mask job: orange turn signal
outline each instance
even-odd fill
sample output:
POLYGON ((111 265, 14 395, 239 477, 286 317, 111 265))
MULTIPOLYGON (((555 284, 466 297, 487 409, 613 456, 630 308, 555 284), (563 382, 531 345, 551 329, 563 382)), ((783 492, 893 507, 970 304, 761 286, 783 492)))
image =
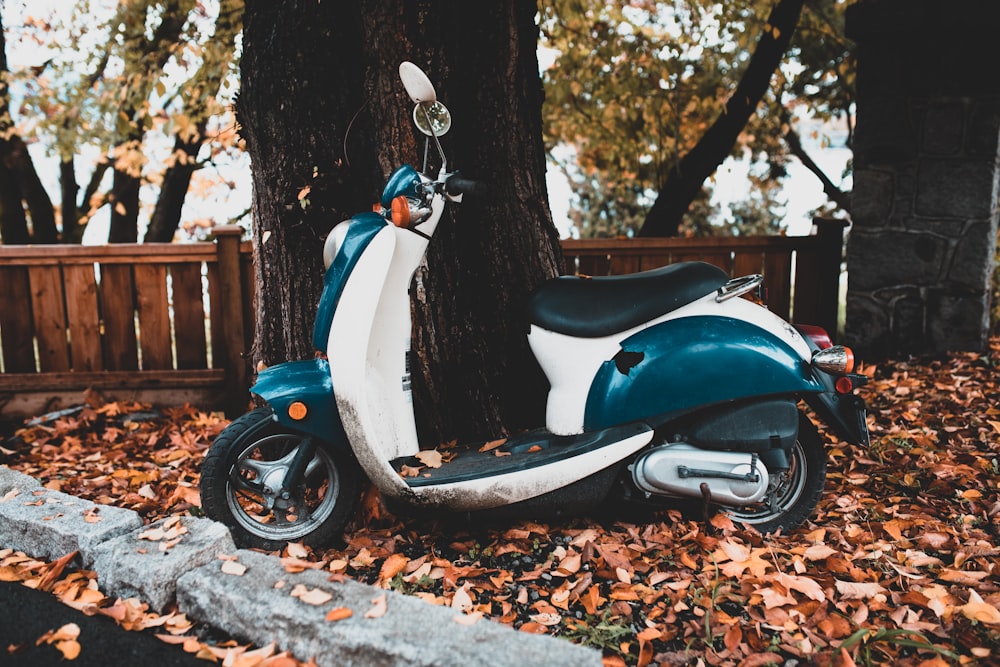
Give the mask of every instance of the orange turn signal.
POLYGON ((300 421, 306 417, 308 410, 306 405, 299 401, 295 401, 288 406, 287 412, 289 417, 293 420, 300 421))
POLYGON ((411 221, 410 208, 408 199, 405 196, 401 195, 394 198, 391 202, 391 220, 396 226, 403 227, 408 227, 411 221))

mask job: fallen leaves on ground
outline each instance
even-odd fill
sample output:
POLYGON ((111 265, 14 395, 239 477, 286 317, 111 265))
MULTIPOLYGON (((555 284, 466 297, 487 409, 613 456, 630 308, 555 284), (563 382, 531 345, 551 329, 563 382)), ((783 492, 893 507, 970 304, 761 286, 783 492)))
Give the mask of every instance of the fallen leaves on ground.
MULTIPOLYGON (((296 544, 277 554, 291 571, 311 567, 454 608, 457 623, 487 618, 525 632, 553 635, 603 650, 606 665, 709 665, 748 667, 788 662, 823 665, 887 664, 921 666, 1000 663, 1000 389, 997 384, 1000 340, 994 339, 987 354, 966 353, 889 362, 865 369, 873 380, 861 391, 868 404, 871 448, 848 446, 820 426, 828 445, 829 466, 826 490, 810 522, 786 535, 763 536, 718 514, 707 524, 668 510, 646 520, 576 518, 553 524, 527 520, 492 524, 452 523, 394 517, 366 500, 368 524, 351 527, 338 547, 315 551, 296 544)), ((1 444, 5 463, 55 489, 105 504, 134 509, 149 522, 199 512, 197 486, 200 462, 210 442, 229 423, 223 417, 188 406, 157 411, 143 405, 115 403, 26 426, 1 444)), ((61 572, 48 583, 65 602, 121 617, 123 625, 142 626, 152 616, 103 597, 86 572, 61 572)), ((9 552, 0 556, 0 579, 16 578, 40 585, 52 565, 9 552)), ((169 615, 162 625, 175 627, 184 646, 208 656, 236 650, 250 661, 268 652, 264 649, 211 646, 190 637, 181 620, 169 615)), ((363 615, 369 618, 385 613, 386 599, 380 595, 363 615)), ((351 615, 336 608, 327 617, 331 623, 351 615)))

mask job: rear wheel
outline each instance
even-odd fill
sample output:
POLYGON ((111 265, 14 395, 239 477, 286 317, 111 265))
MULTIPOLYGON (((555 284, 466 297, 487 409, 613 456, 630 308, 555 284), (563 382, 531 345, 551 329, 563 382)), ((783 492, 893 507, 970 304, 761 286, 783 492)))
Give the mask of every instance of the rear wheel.
POLYGON ((800 412, 798 437, 789 454, 789 469, 780 471, 769 471, 770 481, 767 496, 761 504, 737 509, 726 508, 721 511, 734 521, 754 526, 759 532, 770 533, 780 530, 787 532, 799 526, 811 515, 818 503, 825 485, 826 471, 826 457, 822 442, 815 426, 806 415, 800 412))
POLYGON ((303 479, 286 495, 280 490, 296 453, 308 436, 289 430, 274 420, 271 408, 258 408, 232 422, 213 442, 203 464, 200 483, 202 507, 208 516, 227 525, 237 545, 268 550, 280 549, 288 542, 300 541, 311 546, 324 546, 337 537, 356 509, 361 487, 362 472, 350 453, 334 449, 328 442, 320 441, 312 458, 306 465, 303 479))

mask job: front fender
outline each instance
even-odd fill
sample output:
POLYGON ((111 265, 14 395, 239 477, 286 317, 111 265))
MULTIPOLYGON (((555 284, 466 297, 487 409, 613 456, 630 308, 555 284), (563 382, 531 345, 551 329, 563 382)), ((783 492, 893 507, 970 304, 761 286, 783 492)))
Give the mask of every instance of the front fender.
POLYGON ((334 445, 350 447, 336 406, 328 360, 320 358, 309 360, 288 362, 269 367, 260 372, 251 392, 261 397, 272 407, 277 421, 288 428, 315 436, 334 445), (289 414, 289 406, 295 402, 302 403, 306 408, 305 417, 294 420, 289 414))

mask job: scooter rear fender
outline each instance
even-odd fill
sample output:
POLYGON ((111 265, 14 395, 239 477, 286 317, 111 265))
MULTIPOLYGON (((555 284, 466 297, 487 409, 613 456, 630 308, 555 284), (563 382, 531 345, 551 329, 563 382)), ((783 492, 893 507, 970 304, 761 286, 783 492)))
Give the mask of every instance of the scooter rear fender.
POLYGON ((260 372, 251 392, 261 397, 272 407, 277 421, 290 429, 315 436, 334 445, 350 448, 336 405, 328 360, 320 358, 309 360, 288 362, 269 367, 260 372), (305 406, 305 415, 297 420, 291 416, 289 408, 294 403, 300 403, 305 406))
POLYGON ((586 430, 605 428, 617 424, 650 419, 662 415, 678 415, 703 406, 748 398, 781 395, 801 395, 823 392, 825 387, 812 371, 809 361, 777 335, 751 323, 736 318, 713 316, 693 316, 669 320, 645 329, 622 341, 621 350, 615 357, 603 363, 596 375, 588 395, 584 422, 586 430))

